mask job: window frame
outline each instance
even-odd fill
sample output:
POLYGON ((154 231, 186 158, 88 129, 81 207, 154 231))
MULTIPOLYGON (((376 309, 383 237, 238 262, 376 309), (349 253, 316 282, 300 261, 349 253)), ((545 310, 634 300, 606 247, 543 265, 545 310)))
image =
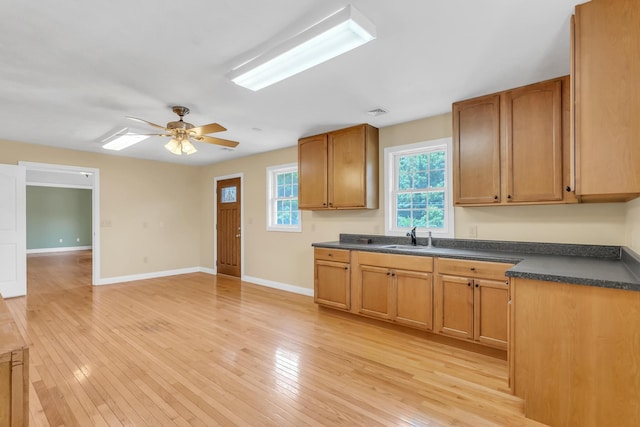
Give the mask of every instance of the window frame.
MULTIPOLYGON (((266 168, 266 173, 267 177, 266 182, 266 231, 291 232, 302 232, 302 217, 300 209, 298 209, 298 224, 292 225, 276 224, 276 205, 278 200, 284 200, 277 197, 277 175, 283 173, 298 172, 298 163, 290 163, 281 165, 271 166, 266 168)), ((294 200, 298 200, 297 196, 294 200)))
POLYGON ((405 236, 410 228, 397 228, 396 223, 396 191, 394 187, 398 181, 397 158, 402 156, 420 154, 426 152, 439 151, 444 149, 445 153, 445 225, 444 229, 416 229, 418 237, 426 237, 431 230, 433 237, 450 238, 455 238, 454 213, 452 180, 453 174, 453 166, 452 137, 438 139, 389 147, 384 148, 384 175, 385 203, 385 235, 394 236, 405 236))

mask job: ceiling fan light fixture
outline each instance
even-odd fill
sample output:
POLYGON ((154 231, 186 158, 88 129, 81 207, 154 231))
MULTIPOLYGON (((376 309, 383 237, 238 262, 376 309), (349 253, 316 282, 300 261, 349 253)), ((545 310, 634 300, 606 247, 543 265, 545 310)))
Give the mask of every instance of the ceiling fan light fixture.
POLYGON ((346 7, 305 30, 294 37, 280 44, 266 52, 232 70, 228 77, 235 83, 251 90, 256 91, 285 79, 356 48, 376 38, 376 30, 374 25, 363 15, 350 4, 346 7))
POLYGON ((188 139, 184 139, 181 144, 182 152, 188 155, 195 153, 197 150, 194 146, 188 139))
POLYGON ((102 141, 102 148, 110 150, 119 151, 131 146, 148 138, 148 135, 142 135, 130 133, 128 128, 124 128, 107 138, 102 141))
POLYGON ((174 138, 172 138, 164 147, 170 152, 177 155, 181 155, 182 151, 180 142, 174 138))

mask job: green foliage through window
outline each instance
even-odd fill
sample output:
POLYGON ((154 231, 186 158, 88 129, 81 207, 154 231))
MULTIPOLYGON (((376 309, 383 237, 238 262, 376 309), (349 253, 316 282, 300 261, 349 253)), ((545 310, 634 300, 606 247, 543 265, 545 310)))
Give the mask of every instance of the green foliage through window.
POLYGON ((395 189, 396 200, 396 227, 401 228, 409 228, 414 227, 426 229, 444 229, 445 225, 446 159, 446 150, 429 151, 397 157, 397 185, 395 189))
POLYGON ((288 172, 276 173, 275 183, 276 187, 274 196, 275 200, 275 224, 280 225, 299 225, 298 196, 298 171, 290 171, 288 172))

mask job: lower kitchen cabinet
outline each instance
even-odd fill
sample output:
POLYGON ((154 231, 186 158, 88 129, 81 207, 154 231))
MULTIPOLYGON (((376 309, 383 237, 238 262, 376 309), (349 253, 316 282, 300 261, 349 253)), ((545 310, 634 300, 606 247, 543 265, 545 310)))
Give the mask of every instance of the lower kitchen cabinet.
POLYGON ((339 250, 320 248, 314 248, 314 301, 319 304, 348 311, 351 307, 350 251, 346 250, 339 250))
POLYGON ((354 279, 354 286, 357 296, 357 313, 399 323, 418 328, 428 330, 432 330, 433 308, 433 263, 432 258, 364 252, 356 252, 353 260, 355 264, 354 279))
POLYGON ((437 275, 435 292, 436 332, 454 337, 477 342, 501 349, 507 349, 508 337, 508 319, 509 285, 504 273, 513 265, 509 264, 438 258, 436 262, 437 275))
POLYGON ((640 292, 598 287, 515 278, 512 282, 512 316, 510 372, 514 394, 524 399, 525 416, 552 426, 638 426, 640 418, 640 401, 637 396, 640 385, 640 292))

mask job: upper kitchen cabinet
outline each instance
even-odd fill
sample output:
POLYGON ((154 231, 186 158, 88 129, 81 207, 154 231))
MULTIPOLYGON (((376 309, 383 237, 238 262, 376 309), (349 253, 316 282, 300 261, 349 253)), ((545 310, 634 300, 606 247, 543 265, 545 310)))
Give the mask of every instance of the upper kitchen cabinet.
POLYGON ((571 141, 569 131, 569 102, 570 96, 569 77, 563 77, 453 104, 454 162, 454 202, 458 206, 567 203, 576 201, 571 180, 573 175, 571 141))
POLYGON ((585 201, 626 201, 640 196, 640 2, 636 0, 595 0, 576 6, 572 42, 573 51, 572 72, 574 79, 573 97, 574 107, 576 158, 576 193, 585 201))
POLYGON ((378 128, 365 124, 323 134, 300 139, 298 143, 298 174, 299 184, 298 205, 300 209, 315 210, 342 209, 378 209, 378 128))
POLYGON ((500 95, 491 95, 453 104, 454 162, 454 201, 455 205, 500 203, 500 95))

